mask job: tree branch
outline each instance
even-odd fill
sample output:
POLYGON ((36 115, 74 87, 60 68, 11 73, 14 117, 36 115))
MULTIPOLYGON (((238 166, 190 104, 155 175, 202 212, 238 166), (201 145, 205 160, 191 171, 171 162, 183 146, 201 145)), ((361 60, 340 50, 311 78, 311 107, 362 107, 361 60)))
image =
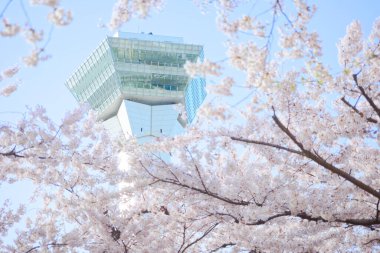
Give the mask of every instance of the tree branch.
POLYGON ((191 153, 186 146, 185 148, 189 155, 193 163, 198 176, 205 191, 208 192, 208 190, 201 175, 200 171, 191 153))
POLYGON ((254 144, 271 147, 274 148, 281 150, 283 150, 292 153, 300 155, 302 155, 302 152, 290 148, 284 147, 280 145, 270 143, 261 141, 253 140, 237 137, 230 137, 232 141, 233 140, 248 143, 254 144))
POLYGON ((181 252, 182 253, 184 253, 186 250, 200 241, 204 238, 211 232, 215 229, 215 227, 219 225, 219 223, 215 223, 207 229, 203 234, 204 235, 202 235, 192 242, 187 245, 181 252))
POLYGON ((208 190, 201 189, 193 186, 188 185, 174 179, 166 178, 167 179, 160 178, 151 173, 144 165, 140 162, 141 165, 146 172, 152 177, 157 180, 161 182, 175 185, 191 190, 208 196, 222 201, 233 205, 246 206, 247 206, 253 203, 249 201, 232 199, 218 195, 217 193, 212 192, 208 190))
POLYGON ((359 180, 352 176, 348 173, 340 169, 329 163, 324 159, 318 155, 313 153, 309 150, 305 149, 302 143, 298 141, 294 134, 287 128, 283 124, 276 115, 273 107, 274 113, 272 117, 277 126, 299 147, 301 151, 301 155, 310 159, 331 172, 337 175, 342 177, 356 186, 361 189, 379 199, 380 199, 380 192, 376 191, 375 189, 359 180))
MULTIPOLYGON (((61 247, 68 246, 68 244, 64 243, 50 243, 42 246, 51 247, 61 247)), ((25 253, 29 253, 42 247, 41 245, 39 246, 37 246, 33 247, 25 252, 25 253)))
POLYGON ((212 253, 213 253, 218 251, 222 249, 224 249, 228 247, 234 246, 237 244, 235 243, 229 242, 231 243, 225 243, 220 246, 219 247, 214 249, 209 252, 212 253))
POLYGON ((372 226, 380 224, 380 221, 379 221, 375 219, 338 219, 330 220, 326 219, 321 216, 313 216, 305 212, 293 213, 288 210, 281 213, 275 214, 265 219, 261 219, 253 222, 240 222, 243 224, 251 226, 263 225, 272 220, 283 217, 292 217, 299 218, 303 220, 311 221, 315 222, 332 223, 343 223, 348 225, 361 226, 368 227, 372 228, 372 226))
POLYGON ((13 0, 8 0, 8 1, 1 12, 0 13, 0 18, 3 18, 3 16, 7 9, 9 7, 13 0))
POLYGON ((359 85, 358 80, 357 78, 358 74, 353 74, 353 78, 357 87, 358 87, 361 93, 365 98, 370 105, 374 110, 379 117, 380 117, 380 110, 374 102, 368 95, 365 91, 363 87, 359 85))
POLYGON ((16 151, 16 146, 14 146, 12 150, 8 152, 2 153, 0 153, 0 155, 5 156, 13 156, 17 158, 24 158, 24 156, 17 154, 21 151, 16 151))
MULTIPOLYGON (((359 111, 356 107, 352 106, 345 98, 346 97, 342 97, 341 99, 343 102, 345 104, 362 117, 364 117, 363 113, 359 111)), ((367 117, 366 119, 368 122, 375 123, 375 124, 379 122, 377 120, 372 118, 373 117, 367 117)))

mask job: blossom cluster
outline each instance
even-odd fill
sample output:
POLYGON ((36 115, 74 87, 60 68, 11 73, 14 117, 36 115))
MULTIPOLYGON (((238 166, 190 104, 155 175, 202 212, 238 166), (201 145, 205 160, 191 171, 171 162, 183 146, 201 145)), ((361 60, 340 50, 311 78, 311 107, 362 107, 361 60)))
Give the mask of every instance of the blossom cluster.
POLYGON ((113 10, 110 22, 109 23, 109 27, 113 30, 117 29, 130 20, 133 16, 137 16, 141 18, 144 18, 148 16, 151 9, 160 9, 163 4, 163 0, 118 0, 115 4, 113 10))
POLYGON ((221 68, 222 67, 218 64, 214 62, 212 62, 208 59, 204 59, 203 61, 198 60, 198 62, 186 62, 185 66, 184 67, 188 75, 192 77, 199 76, 208 76, 206 75, 218 76, 222 73, 220 72, 221 68))
MULTIPOLYGON (((32 196, 43 204, 16 234, 13 245, 0 240, 0 247, 10 252, 52 251, 63 252, 150 252, 158 249, 162 252, 373 252, 379 251, 380 127, 380 18, 375 22, 368 40, 364 39, 360 23, 355 21, 348 26, 346 34, 338 44, 339 55, 342 71, 333 73, 320 59, 322 49, 318 34, 310 31, 308 25, 316 9, 301 0, 294 0, 294 6, 285 1, 272 1, 264 13, 273 18, 269 23, 260 15, 246 15, 234 21, 228 21, 239 1, 215 0, 218 11, 227 15, 218 22, 224 22, 225 32, 251 31, 261 27, 263 39, 228 37, 227 52, 228 60, 223 66, 209 59, 184 65, 189 76, 220 76, 219 84, 207 86, 211 98, 201 106, 195 123, 187 126, 185 133, 177 136, 156 138, 150 143, 139 143, 134 137, 112 139, 96 121, 96 114, 83 107, 67 113, 59 124, 52 121, 41 106, 29 110, 19 121, 12 124, 0 123, 0 181, 2 185, 26 179, 37 187, 32 196), (241 84, 238 78, 240 73, 247 83, 241 84), (229 67, 239 73, 230 76, 229 67), (271 43, 273 39, 279 39, 275 48, 271 43), (241 87, 245 92, 234 92, 241 87)), ((117 28, 135 15, 143 17, 163 1, 118 0, 110 27, 117 28)), ((5 236, 25 214, 24 207, 12 209, 7 201, 0 209, 0 234, 5 236)), ((35 66, 41 58, 38 49, 25 62, 35 66)), ((2 78, 13 78, 19 68, 13 67, 2 72, 2 78)), ((36 0, 32 2, 53 7, 60 1, 36 0)), ((16 86, 10 86, 0 91, 4 97, 13 92, 16 86)), ((39 33, 30 32, 32 40, 38 41, 39 33)))
POLYGON ((3 19, 3 24, 4 28, 0 31, 0 35, 6 37, 11 37, 17 35, 20 31, 21 30, 19 25, 10 23, 7 19, 3 19))

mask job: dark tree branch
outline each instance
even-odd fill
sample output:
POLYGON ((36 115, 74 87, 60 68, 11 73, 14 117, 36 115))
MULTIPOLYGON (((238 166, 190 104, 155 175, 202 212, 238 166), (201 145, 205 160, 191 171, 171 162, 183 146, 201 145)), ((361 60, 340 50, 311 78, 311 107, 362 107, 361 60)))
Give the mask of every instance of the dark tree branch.
POLYGON ((200 171, 191 153, 186 146, 186 151, 187 151, 193 163, 198 176, 205 191, 208 192, 208 190, 201 175, 200 171))
POLYGON ((240 223, 240 219, 239 219, 233 215, 228 213, 225 213, 217 212, 213 215, 224 216, 226 216, 231 218, 233 219, 235 223, 240 223))
POLYGON ((293 23, 283 9, 281 4, 280 1, 281 0, 277 0, 276 2, 276 6, 278 6, 281 13, 285 18, 287 21, 291 26, 294 30, 294 31, 298 32, 294 26, 293 23))
POLYGON ((151 154, 161 161, 166 167, 174 178, 178 181, 179 181, 179 180, 175 173, 170 169, 168 165, 161 157, 154 153, 151 153, 151 154))
POLYGON ((128 253, 128 251, 129 251, 127 246, 122 239, 122 244, 124 249, 124 253, 128 253))
POLYGON ((357 179, 348 173, 340 169, 329 163, 319 155, 314 153, 309 150, 305 149, 302 143, 298 141, 294 134, 287 128, 283 124, 276 115, 273 107, 274 113, 272 117, 277 126, 299 147, 301 151, 301 155, 308 158, 312 160, 316 163, 328 170, 332 173, 342 177, 364 191, 377 198, 380 199, 380 193, 370 186, 357 179))
POLYGON ((186 240, 186 232, 187 228, 185 223, 183 226, 182 238, 182 242, 178 251, 178 253, 183 252, 181 251, 185 244, 186 240))
POLYGON ((286 216, 290 216, 291 214, 291 212, 290 211, 286 211, 283 213, 281 213, 271 216, 264 220, 261 220, 261 219, 254 222, 242 222, 243 224, 251 226, 262 225, 270 221, 271 220, 281 217, 286 216))
POLYGON ((219 247, 214 249, 209 252, 212 253, 213 253, 218 251, 222 249, 224 249, 228 247, 231 247, 236 245, 236 243, 235 243, 229 242, 231 243, 225 243, 220 246, 219 247))
POLYGON ((225 197, 219 195, 219 194, 209 191, 210 190, 207 191, 203 189, 188 185, 176 180, 177 179, 164 178, 160 178, 156 176, 152 173, 140 162, 140 164, 147 173, 152 177, 158 181, 165 183, 166 183, 179 186, 208 196, 219 200, 233 205, 246 206, 253 204, 252 202, 243 200, 232 199, 225 197))
POLYGON ((183 253, 192 246, 199 242, 200 241, 204 238, 211 232, 219 225, 219 223, 215 223, 209 227, 202 235, 192 242, 190 243, 181 251, 179 252, 183 253))
POLYGON ((24 158, 24 156, 18 154, 19 152, 20 151, 16 151, 16 146, 14 146, 11 151, 3 153, 0 153, 0 155, 5 156, 13 156, 17 158, 24 158))
POLYGON ((374 239, 373 239, 363 244, 364 245, 372 244, 372 243, 376 242, 380 242, 380 238, 376 238, 374 239))
POLYGON ((285 217, 291 217, 298 218, 312 222, 335 223, 341 223, 349 225, 358 226, 362 226, 372 228, 372 226, 379 225, 380 221, 379 221, 375 219, 338 219, 330 220, 326 219, 321 216, 313 216, 304 212, 294 213, 292 213, 292 212, 288 210, 281 213, 275 214, 265 219, 261 219, 253 222, 240 222, 243 224, 251 226, 256 226, 265 224, 270 221, 278 218, 285 217))
MULTIPOLYGON (((65 243, 50 243, 42 246, 51 247, 64 247, 69 245, 65 243)), ((29 253, 38 249, 42 247, 41 245, 39 246, 37 246, 33 247, 25 252, 25 253, 29 253)))
POLYGON ((280 145, 270 143, 261 141, 247 139, 239 137, 229 137, 233 140, 242 142, 247 143, 255 144, 259 145, 266 146, 274 148, 281 150, 283 150, 292 153, 300 155, 302 155, 302 152, 290 148, 284 147, 280 145))
POLYGON ((380 199, 380 193, 370 186, 357 179, 348 173, 336 167, 330 163, 314 152, 314 153, 309 150, 305 149, 302 143, 298 141, 294 134, 286 127, 284 125, 279 119, 276 114, 274 108, 273 109, 274 114, 273 114, 272 118, 276 124, 293 142, 295 144, 299 147, 300 151, 290 148, 275 144, 255 140, 251 140, 238 137, 229 137, 233 140, 259 145, 270 147, 282 150, 308 158, 328 170, 332 173, 342 177, 364 191, 377 198, 380 199))
MULTIPOLYGON (((362 117, 364 117, 363 113, 359 111, 356 107, 350 104, 345 98, 346 97, 342 97, 341 99, 343 102, 345 104, 362 117)), ((367 117, 366 120, 371 123, 378 123, 378 121, 377 120, 372 118, 373 117, 367 117)))
POLYGON ((359 85, 358 80, 357 78, 358 74, 353 74, 353 78, 357 87, 358 87, 361 93, 365 98, 370 105, 379 117, 380 117, 380 110, 369 95, 366 92, 363 87, 359 85))

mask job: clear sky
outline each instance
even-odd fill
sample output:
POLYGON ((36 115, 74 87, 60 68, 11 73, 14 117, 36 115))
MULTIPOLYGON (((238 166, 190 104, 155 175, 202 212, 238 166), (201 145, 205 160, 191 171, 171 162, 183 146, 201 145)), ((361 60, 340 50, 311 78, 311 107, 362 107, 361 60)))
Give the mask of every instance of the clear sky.
MULTIPOLYGON (((22 68, 21 72, 12 80, 23 79, 18 91, 8 98, 0 97, 0 121, 7 119, 11 116, 5 112, 24 112, 26 105, 33 106, 37 104, 43 105, 47 109, 50 116, 57 120, 63 117, 65 112, 75 107, 77 103, 66 88, 64 82, 106 36, 113 33, 106 28, 99 28, 99 22, 108 23, 114 1, 63 0, 62 5, 71 9, 74 16, 73 23, 67 27, 55 28, 46 51, 51 55, 50 59, 39 64, 37 68, 22 68)), ((185 42, 204 45, 206 57, 215 60, 225 59, 225 54, 223 45, 226 38, 220 34, 215 26, 215 14, 211 5, 203 15, 191 0, 168 0, 161 12, 154 12, 145 20, 135 20, 125 25, 121 30, 131 32, 151 32, 155 34, 168 35, 183 37, 185 42)), ((380 0, 354 0, 326 1, 315 1, 318 6, 318 11, 312 23, 312 28, 320 32, 323 43, 326 61, 333 67, 337 68, 336 57, 337 53, 336 46, 338 39, 344 35, 346 26, 354 19, 359 19, 363 26, 365 34, 369 32, 373 22, 380 13, 380 0)), ((27 54, 31 49, 30 45, 26 45, 22 38, 0 38, 0 70, 18 63, 23 55, 27 54)), ((49 31, 49 26, 46 21, 47 7, 30 7, 28 1, 23 0, 30 22, 37 27, 42 27, 49 31)), ((3 17, 9 17, 10 21, 26 22, 27 19, 23 13, 19 0, 14 0, 3 17)), ((250 12, 254 1, 248 1, 239 11, 243 14, 250 12)), ((8 0, 0 0, 0 11, 5 6, 8 0)), ((0 87, 6 85, 9 81, 1 81, 0 87)))

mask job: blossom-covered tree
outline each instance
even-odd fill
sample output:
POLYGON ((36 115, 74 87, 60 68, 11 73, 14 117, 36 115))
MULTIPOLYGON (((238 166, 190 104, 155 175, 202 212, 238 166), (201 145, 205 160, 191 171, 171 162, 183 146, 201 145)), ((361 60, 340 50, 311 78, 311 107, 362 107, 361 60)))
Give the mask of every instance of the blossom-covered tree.
MULTIPOLYGON (((259 15, 244 16, 236 19, 233 9, 238 8, 239 0, 197 1, 202 7, 213 1, 219 10, 218 26, 229 38, 226 62, 205 61, 185 64, 189 75, 215 76, 221 82, 208 88, 214 98, 200 108, 197 124, 188 127, 184 134, 173 138, 161 138, 151 143, 139 144, 133 139, 125 141, 113 141, 98 127, 92 114, 83 118, 83 108, 68 114, 61 124, 55 126, 40 107, 33 110, 17 125, 1 124, 0 141, 1 181, 10 183, 25 179, 32 181, 37 186, 36 195, 44 201, 41 208, 33 217, 25 218, 23 207, 12 209, 7 202, 3 205, 0 217, 0 230, 4 236, 14 224, 23 219, 25 224, 16 234, 13 243, 0 242, 4 252, 74 252, 82 250, 93 252, 262 252, 374 252, 380 250, 380 166, 380 19, 376 20, 368 39, 364 39, 359 22, 355 21, 348 25, 346 35, 338 42, 340 71, 333 74, 321 59, 323 51, 317 33, 310 31, 308 25, 317 8, 299 0, 292 3, 275 0, 259 15), (225 105, 236 94, 235 86, 245 86, 248 96, 234 106, 225 105), (244 83, 222 73, 229 67, 235 68, 246 77, 244 83), (240 33, 249 34, 251 39, 239 39, 240 33)), ((161 1, 117 1, 109 27, 118 27, 135 15, 145 17, 153 7, 161 6, 161 1)))

